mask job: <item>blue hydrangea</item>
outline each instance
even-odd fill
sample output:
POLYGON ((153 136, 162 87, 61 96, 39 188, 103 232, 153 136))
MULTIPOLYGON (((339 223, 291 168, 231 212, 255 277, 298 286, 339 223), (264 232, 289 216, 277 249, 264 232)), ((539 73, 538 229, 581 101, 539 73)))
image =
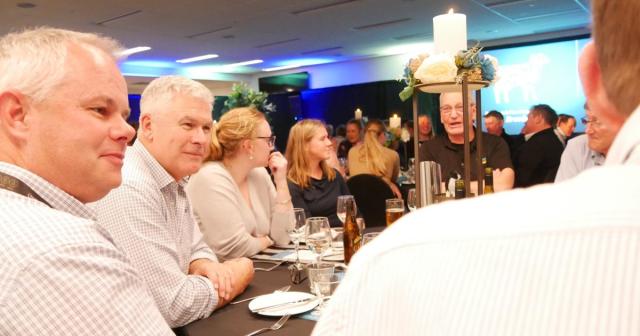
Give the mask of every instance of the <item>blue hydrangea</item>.
POLYGON ((482 72, 482 76, 484 80, 491 81, 495 80, 495 73, 496 71, 493 64, 489 58, 484 56, 485 55, 481 55, 480 60, 480 64, 482 72))

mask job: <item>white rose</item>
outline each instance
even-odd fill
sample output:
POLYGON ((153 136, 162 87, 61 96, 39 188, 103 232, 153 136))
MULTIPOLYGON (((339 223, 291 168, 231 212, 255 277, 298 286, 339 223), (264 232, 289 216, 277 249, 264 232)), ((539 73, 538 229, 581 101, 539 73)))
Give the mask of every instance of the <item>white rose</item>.
POLYGON ((437 55, 431 56, 424 60, 413 76, 418 79, 423 83, 450 82, 454 81, 458 70, 452 57, 446 54, 437 55))

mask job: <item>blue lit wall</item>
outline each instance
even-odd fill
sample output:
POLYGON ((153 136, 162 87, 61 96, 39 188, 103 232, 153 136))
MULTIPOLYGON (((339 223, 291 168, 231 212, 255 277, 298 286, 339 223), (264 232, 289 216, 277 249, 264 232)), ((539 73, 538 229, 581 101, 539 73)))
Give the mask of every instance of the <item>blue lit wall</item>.
MULTIPOLYGON (((508 134, 518 134, 523 126, 530 107, 535 104, 548 104, 558 112, 573 115, 578 121, 584 114, 583 105, 585 101, 577 70, 577 61, 581 51, 588 39, 574 40, 487 51, 487 53, 496 57, 500 64, 499 81, 486 89, 482 90, 482 110, 483 114, 491 110, 499 110, 505 117, 505 128, 508 134)), ((584 132, 584 126, 578 123, 576 132, 584 132)))

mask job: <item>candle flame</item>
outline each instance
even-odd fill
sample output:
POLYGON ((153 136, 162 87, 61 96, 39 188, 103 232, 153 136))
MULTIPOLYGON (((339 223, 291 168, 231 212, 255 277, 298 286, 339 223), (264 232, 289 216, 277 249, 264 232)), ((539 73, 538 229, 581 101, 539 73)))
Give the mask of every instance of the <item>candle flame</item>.
POLYGON ((454 13, 453 8, 450 8, 449 12, 448 10, 448 14, 453 14, 454 13))
POLYGON ((396 118, 397 118, 397 114, 394 114, 393 117, 396 118))

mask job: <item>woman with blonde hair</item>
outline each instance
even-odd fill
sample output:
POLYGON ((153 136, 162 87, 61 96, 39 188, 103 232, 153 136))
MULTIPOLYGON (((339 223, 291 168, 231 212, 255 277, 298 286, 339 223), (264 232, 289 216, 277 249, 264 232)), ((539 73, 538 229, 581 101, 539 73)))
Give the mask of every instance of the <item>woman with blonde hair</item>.
POLYGON ((342 222, 337 217, 336 208, 338 196, 350 194, 347 186, 340 173, 330 166, 327 162, 330 158, 333 151, 332 144, 328 136, 325 125, 322 121, 313 119, 305 119, 297 123, 291 128, 287 144, 286 155, 287 161, 291 163, 287 174, 289 188, 294 206, 305 209, 306 216, 317 216, 328 217, 331 227, 342 226, 342 222))
POLYGON ((350 149, 348 156, 348 163, 350 175, 353 176, 360 174, 370 174, 382 177, 388 183, 395 195, 401 198, 401 194, 395 182, 399 174, 399 156, 397 152, 385 147, 384 144, 386 140, 385 126, 380 120, 372 119, 366 123, 363 143, 357 145, 350 149))
POLYGON ((286 230, 292 217, 292 206, 287 181, 287 162, 280 152, 273 152, 275 138, 263 114, 254 108, 235 108, 223 115, 212 133, 211 151, 207 161, 198 172, 189 179, 187 191, 206 243, 216 252, 218 257, 224 260, 244 256, 252 256, 276 243, 282 245, 288 244, 289 240, 286 230), (272 173, 274 182, 265 168, 268 166, 272 173))

